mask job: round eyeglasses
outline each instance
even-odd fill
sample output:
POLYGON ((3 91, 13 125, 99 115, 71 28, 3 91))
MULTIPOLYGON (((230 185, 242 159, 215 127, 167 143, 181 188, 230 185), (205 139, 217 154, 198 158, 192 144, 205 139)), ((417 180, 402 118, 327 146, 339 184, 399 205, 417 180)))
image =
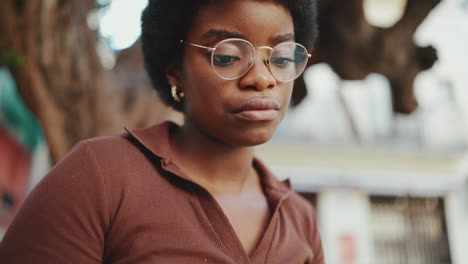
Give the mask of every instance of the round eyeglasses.
POLYGON ((254 63, 256 49, 266 49, 270 50, 270 54, 269 59, 265 61, 271 73, 275 79, 281 82, 287 82, 292 81, 299 77, 303 72, 311 55, 303 45, 293 42, 284 42, 279 44, 272 48, 267 46, 255 47, 247 40, 236 38, 231 38, 220 41, 213 47, 208 47, 192 43, 189 43, 182 40, 180 42, 196 47, 205 49, 211 53, 211 62, 214 72, 221 78, 227 80, 234 80, 239 78, 246 74, 252 67, 254 63))

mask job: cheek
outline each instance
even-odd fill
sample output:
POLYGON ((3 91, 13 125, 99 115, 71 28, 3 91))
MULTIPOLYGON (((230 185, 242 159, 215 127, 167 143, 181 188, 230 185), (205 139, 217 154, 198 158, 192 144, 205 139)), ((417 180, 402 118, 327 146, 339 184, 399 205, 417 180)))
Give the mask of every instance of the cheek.
POLYGON ((208 56, 201 56, 198 53, 197 56, 186 56, 182 73, 182 84, 184 92, 186 96, 186 107, 191 108, 198 108, 202 107, 207 108, 219 108, 227 95, 222 91, 227 91, 226 87, 232 85, 232 83, 222 79, 213 71, 211 64, 210 57, 208 56))
POLYGON ((206 67, 200 64, 197 64, 202 66, 195 67, 192 65, 198 65, 195 63, 188 66, 185 71, 183 79, 183 88, 185 95, 185 111, 187 116, 202 115, 210 115, 215 116, 222 113, 223 109, 223 101, 226 95, 222 92, 225 88, 226 82, 215 75, 210 67, 206 67))

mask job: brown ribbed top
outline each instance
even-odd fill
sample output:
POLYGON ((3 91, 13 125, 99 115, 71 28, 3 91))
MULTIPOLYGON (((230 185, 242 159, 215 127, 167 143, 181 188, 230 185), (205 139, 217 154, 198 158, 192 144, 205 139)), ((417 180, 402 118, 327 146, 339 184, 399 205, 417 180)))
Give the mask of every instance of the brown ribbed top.
POLYGON ((171 151, 168 134, 170 122, 149 128, 136 130, 117 136, 92 139, 81 142, 44 178, 27 198, 0 244, 0 263, 30 263, 41 264, 64 263, 94 263, 131 264, 148 263, 181 264, 214 263, 218 264, 265 263, 295 263, 324 264, 322 249, 314 211, 309 203, 291 190, 288 183, 278 181, 257 159, 253 162, 261 177, 263 187, 273 213, 267 228, 255 251, 249 256, 244 249, 228 219, 212 195, 202 187, 192 182, 189 178, 177 165, 177 159, 171 151))

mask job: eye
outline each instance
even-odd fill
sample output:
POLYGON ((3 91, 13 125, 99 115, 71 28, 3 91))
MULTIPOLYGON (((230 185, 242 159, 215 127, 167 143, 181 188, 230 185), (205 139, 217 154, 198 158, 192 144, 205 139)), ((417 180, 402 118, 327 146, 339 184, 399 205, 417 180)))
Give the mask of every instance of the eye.
POLYGON ((284 68, 288 66, 290 64, 295 62, 294 59, 286 57, 276 57, 271 59, 270 62, 271 63, 280 68, 284 68))
POLYGON ((235 62, 241 60, 239 59, 241 58, 227 55, 214 55, 213 58, 213 64, 216 66, 222 67, 226 67, 230 66, 235 63, 235 62))

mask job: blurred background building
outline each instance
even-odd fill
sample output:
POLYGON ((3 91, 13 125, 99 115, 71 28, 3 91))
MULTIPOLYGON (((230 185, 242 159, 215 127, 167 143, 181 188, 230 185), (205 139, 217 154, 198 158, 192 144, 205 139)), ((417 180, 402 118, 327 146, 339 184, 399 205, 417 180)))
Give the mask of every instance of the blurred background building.
MULTIPOLYGON (((371 74, 361 81, 342 81, 327 64, 318 64, 309 68, 304 76, 310 96, 296 108, 292 109, 272 142, 259 149, 258 155, 274 166, 277 175, 290 178, 293 186, 315 205, 319 218, 327 263, 334 264, 431 264, 468 263, 468 252, 465 240, 468 234, 468 19, 465 1, 444 0, 429 14, 414 36, 416 43, 433 45, 437 50, 438 60, 430 70, 420 73, 414 83, 415 94, 419 104, 417 110, 410 114, 399 114, 392 111, 390 83, 381 74, 371 74)), ((404 5, 406 1, 368 1, 367 19, 371 22, 383 27, 392 26, 402 13, 397 4, 404 5)))
MULTIPOLYGON (((414 93, 419 104, 416 110, 408 114, 396 113, 393 108, 391 84, 384 75, 372 73, 362 80, 342 80, 328 63, 318 63, 308 68, 304 75, 308 96, 297 106, 292 108, 271 142, 258 148, 257 155, 267 163, 280 178, 290 178, 294 189, 315 205, 321 229, 327 264, 468 264, 468 249, 464 240, 468 235, 468 0, 442 0, 429 14, 414 34, 414 40, 419 46, 430 45, 436 47, 438 59, 431 68, 418 74, 414 83, 414 93)), ((0 69, 0 231, 5 230, 25 196, 50 167, 53 161, 40 124, 20 96, 14 77, 6 66, 0 69)), ((139 34, 139 15, 147 0, 97 0, 97 8, 87 18, 88 25, 99 37, 96 46, 103 68, 111 70, 119 67, 120 54, 127 54, 125 49, 133 45, 139 34)), ((364 11, 367 21, 374 26, 391 28, 402 16, 408 0, 364 0, 364 11)), ((136 74, 125 69, 119 74, 137 78, 143 73, 141 65, 136 74)), ((124 80, 132 90, 138 82, 132 78, 124 80)), ((173 120, 178 118, 165 110, 161 115, 173 120)))

